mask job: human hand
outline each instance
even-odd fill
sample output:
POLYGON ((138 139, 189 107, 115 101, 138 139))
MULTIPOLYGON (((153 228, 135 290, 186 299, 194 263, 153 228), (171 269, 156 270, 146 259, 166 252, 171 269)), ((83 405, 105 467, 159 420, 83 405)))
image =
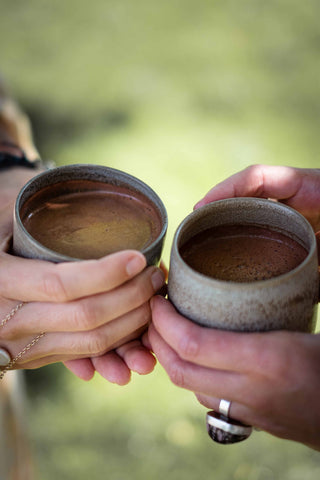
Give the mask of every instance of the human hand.
POLYGON ((91 378, 95 370, 111 380, 121 384, 128 382, 130 377, 130 369, 136 369, 141 373, 147 373, 153 369, 155 361, 153 355, 137 341, 131 343, 146 327, 150 319, 149 299, 164 283, 163 273, 155 267, 146 268, 146 260, 141 253, 134 251, 123 251, 98 260, 55 264, 48 262, 19 258, 6 253, 12 230, 12 212, 7 208, 0 212, 0 315, 2 320, 19 302, 25 302, 22 308, 0 329, 1 345, 14 357, 40 332, 45 332, 45 336, 24 355, 13 368, 35 368, 58 361, 67 362, 68 367, 78 375, 85 379, 91 378), (118 352, 106 353, 120 345, 118 352))
POLYGON ((193 391, 201 404, 217 411, 221 397, 231 401, 230 416, 279 437, 303 443, 312 448, 320 451, 320 415, 318 407, 318 401, 320 389, 320 335, 291 332, 238 333, 201 327, 179 315, 169 301, 155 296, 151 301, 153 321, 149 328, 147 344, 151 347, 173 383, 180 387, 193 391))
MULTIPOLYGON (((91 377, 93 369, 97 369, 101 373, 103 370, 103 376, 111 382, 121 385, 127 384, 131 376, 131 370, 141 374, 148 374, 153 370, 156 363, 156 359, 151 352, 151 347, 146 342, 147 334, 145 330, 142 337, 126 343, 102 356, 89 359, 70 360, 64 363, 71 371, 81 378, 91 377)), ((168 278, 168 270, 164 262, 160 261, 160 268, 164 276, 166 282, 168 278)), ((161 287, 161 295, 166 295, 166 283, 161 287)))
POLYGON ((311 224, 316 233, 320 228, 320 213, 319 209, 320 201, 320 169, 300 169, 291 167, 279 166, 253 165, 237 173, 223 181, 214 187, 196 204, 195 209, 201 206, 217 200, 234 197, 250 197, 271 198, 282 202, 295 209, 305 216, 311 224))
MULTIPOLYGON (((96 370, 111 381, 121 384, 129 382, 131 369, 145 374, 153 370, 155 358, 138 340, 134 340, 149 321, 150 309, 147 301, 156 289, 151 280, 156 275, 160 287, 163 282, 161 274, 155 269, 145 269, 145 258, 137 252, 122 252, 108 259, 70 266, 55 266, 47 262, 38 262, 15 258, 5 253, 9 249, 12 237, 12 210, 15 199, 21 187, 39 171, 16 167, 0 171, 0 316, 0 323, 22 299, 28 303, 0 328, 0 342, 3 347, 11 348, 10 352, 13 357, 41 331, 46 331, 46 335, 15 364, 15 368, 34 368, 60 359, 65 361, 68 368, 82 378, 89 380, 96 370), (117 339, 121 346, 107 353, 89 358, 91 354, 102 348, 102 353, 117 345, 117 339), (129 267, 131 261, 135 262, 135 268, 129 267), (25 325, 31 317, 31 325, 25 325), (42 350, 49 347, 47 352, 42 350)), ((30 122, 17 105, 0 86, 1 107, 0 112, 0 150, 19 156, 24 151, 30 161, 40 157, 33 142, 30 122)))

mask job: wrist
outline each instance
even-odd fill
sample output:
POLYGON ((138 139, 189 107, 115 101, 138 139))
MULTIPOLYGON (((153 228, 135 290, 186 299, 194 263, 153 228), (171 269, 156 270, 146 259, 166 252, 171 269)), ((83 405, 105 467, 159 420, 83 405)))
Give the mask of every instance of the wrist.
POLYGON ((15 200, 16 196, 23 185, 33 177, 42 171, 54 167, 54 162, 44 162, 39 158, 28 158, 22 148, 15 143, 9 140, 0 138, 0 201, 2 206, 15 200))
POLYGON ((11 168, 20 167, 36 170, 41 168, 42 164, 41 159, 30 159, 26 156, 24 151, 20 147, 14 143, 6 140, 0 140, 0 171, 6 170, 11 168))

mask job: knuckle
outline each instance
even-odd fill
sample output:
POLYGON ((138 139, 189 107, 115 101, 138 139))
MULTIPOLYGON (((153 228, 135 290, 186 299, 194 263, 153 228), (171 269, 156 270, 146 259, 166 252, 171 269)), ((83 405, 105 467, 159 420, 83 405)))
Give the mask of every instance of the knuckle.
POLYGON ((106 335, 102 335, 97 332, 94 331, 89 333, 86 338, 86 346, 87 350, 90 355, 100 355, 104 353, 105 353, 107 347, 108 341, 108 339, 106 335))
POLYGON ((133 284, 131 288, 131 296, 137 306, 141 305, 146 302, 146 301, 150 296, 151 298, 151 294, 149 294, 148 289, 145 285, 141 285, 141 283, 139 282, 133 282, 133 284))
POLYGON ((252 164, 248 166, 247 169, 248 172, 254 174, 261 168, 260 164, 252 164))
POLYGON ((177 362, 173 363, 169 367, 167 372, 172 383, 177 386, 182 388, 186 388, 186 385, 185 376, 182 369, 180 364, 177 362))
POLYGON ((263 167, 263 165, 261 164, 252 164, 247 167, 247 170, 249 174, 249 176, 255 177, 256 176, 260 177, 263 167))
POLYGON ((73 308, 71 322, 77 330, 91 330, 99 325, 98 320, 99 316, 97 311, 93 306, 92 302, 84 301, 78 301, 73 308))
POLYGON ((47 273, 44 277, 38 289, 43 293, 45 297, 51 301, 62 302, 68 301, 69 299, 68 293, 65 288, 64 284, 60 275, 56 273, 47 273))
POLYGON ((263 193, 264 180, 263 173, 263 165, 259 164, 253 164, 246 168, 249 181, 253 186, 254 184, 254 191, 251 193, 258 196, 263 193))
POLYGON ((180 356, 184 359, 189 360, 194 360, 198 356, 200 349, 200 345, 197 337, 194 333, 192 328, 191 328, 186 331, 185 331, 183 336, 182 337, 178 348, 178 352, 180 356))

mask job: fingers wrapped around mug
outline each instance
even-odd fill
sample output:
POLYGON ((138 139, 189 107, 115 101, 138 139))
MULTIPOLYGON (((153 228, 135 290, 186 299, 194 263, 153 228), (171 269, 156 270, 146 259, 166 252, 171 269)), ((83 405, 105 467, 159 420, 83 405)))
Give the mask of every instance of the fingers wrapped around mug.
POLYGON ((218 200, 235 197, 249 197, 272 198, 288 205, 300 212, 308 219, 315 231, 320 229, 319 209, 320 193, 320 169, 316 169, 296 168, 284 166, 260 165, 253 165, 227 178, 215 186, 196 204, 195 209, 212 202, 218 200))
POLYGON ((244 423, 269 432, 279 437, 293 439, 320 450, 319 436, 320 418, 316 401, 320 387, 320 377, 313 366, 320 363, 320 335, 289 332, 239 333, 206 328, 197 325, 178 314, 168 300, 158 297, 151 300, 153 321, 149 328, 148 339, 158 360, 167 372, 172 382, 178 386, 193 391, 202 405, 218 411, 221 399, 226 399, 231 402, 229 415, 244 423))
POLYGON ((141 375, 145 375, 151 373, 155 367, 156 361, 154 355, 142 343, 140 339, 135 339, 122 345, 116 349, 107 352, 106 354, 95 357, 68 361, 64 363, 69 369, 79 377, 85 380, 90 380, 96 371, 103 377, 110 382, 120 385, 125 385, 130 381, 132 372, 136 372, 141 375))
POLYGON ((0 287, 1 295, 0 310, 3 319, 22 299, 24 305, 0 330, 1 347, 5 348, 13 358, 40 332, 45 332, 45 336, 21 357, 14 368, 34 368, 54 362, 87 357, 95 357, 103 355, 108 351, 133 339, 145 329, 150 319, 149 300, 165 281, 161 271, 155 267, 145 268, 145 257, 136 251, 123 251, 99 260, 57 264, 46 262, 17 258, 4 254, 2 268, 6 268, 6 275, 1 276, 0 287))
MULTIPOLYGON (((80 378, 84 380, 90 380, 96 371, 103 377, 110 382, 120 385, 125 385, 130 381, 132 371, 144 376, 152 372, 156 364, 156 360, 149 347, 145 346, 139 337, 123 344, 119 347, 99 356, 88 358, 75 359, 64 362, 65 366, 73 373, 80 378)), ((135 332, 134 336, 138 336, 138 332, 135 332)))

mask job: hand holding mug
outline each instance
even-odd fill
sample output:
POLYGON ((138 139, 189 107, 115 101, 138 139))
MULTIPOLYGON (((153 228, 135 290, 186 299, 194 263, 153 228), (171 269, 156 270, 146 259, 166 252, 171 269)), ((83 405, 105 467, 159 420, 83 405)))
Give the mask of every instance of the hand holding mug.
MULTIPOLYGON (((184 303, 190 292, 185 283, 181 286, 183 302, 179 303, 174 293, 179 280, 174 268, 173 279, 173 293, 170 294, 170 275, 169 280, 169 295, 180 312, 179 314, 168 301, 157 298, 152 300, 153 323, 149 329, 149 340, 156 355, 175 383, 195 392, 200 402, 216 411, 227 405, 227 415, 283 438, 290 438, 320 450, 319 438, 320 418, 316 404, 320 389, 318 366, 320 354, 320 336, 292 331, 274 331, 259 333, 255 332, 249 333, 209 329, 196 324, 195 320, 199 323, 205 312, 201 311, 200 318, 194 319, 194 310, 199 311, 197 304, 193 310, 194 298, 184 303), (219 399, 229 399, 224 404, 219 399), (192 318, 192 322, 184 317, 192 318)), ((319 229, 320 175, 319 170, 302 170, 283 167, 270 167, 256 166, 239 173, 212 189, 198 205, 203 206, 210 202, 234 196, 255 196, 277 198, 303 213, 311 223, 314 230, 319 229)), ((314 236, 310 227, 308 235, 313 246, 313 265, 307 273, 305 264, 274 280, 266 280, 270 288, 275 281, 288 299, 295 298, 296 305, 291 301, 290 315, 286 316, 283 304, 279 310, 274 306, 281 305, 281 298, 272 306, 271 290, 266 294, 261 281, 261 290, 243 283, 244 303, 239 310, 252 305, 252 296, 255 289, 260 305, 267 305, 269 313, 263 322, 269 321, 276 330, 280 318, 286 322, 278 328, 297 328, 291 322, 297 311, 303 312, 299 319, 305 325, 301 330, 310 331, 314 325, 318 278, 314 236), (313 293, 310 297, 309 323, 303 320, 305 309, 299 310, 299 303, 303 302, 312 275, 313 293), (287 274, 293 289, 290 294, 287 282, 282 282, 287 274), (299 292, 294 290, 298 286, 302 294, 299 301, 299 292), (268 303, 264 304, 263 295, 267 295, 268 303), (300 270, 300 281, 296 282, 300 270), (269 315, 274 310, 274 317, 269 315)), ((222 312, 219 297, 223 299, 222 289, 210 306, 219 328, 223 328, 219 322, 222 312)), ((232 330, 233 318, 236 325, 235 330, 241 330, 235 302, 231 315, 226 317, 232 330)), ((235 283, 224 286, 230 297, 234 299, 235 283)), ((262 317, 256 311, 253 315, 256 322, 260 322, 262 317)), ((252 316, 253 309, 247 307, 247 313, 252 316)), ((207 280, 203 280, 200 290, 206 286, 207 280)), ((226 311, 230 311, 230 305, 227 301, 226 311)), ((304 233, 299 240, 304 243, 304 233)), ((187 227, 183 233, 189 235, 187 227)), ((251 330, 259 330, 256 325, 251 330)))
MULTIPOLYGON (((164 282, 164 274, 154 265, 159 261, 166 228, 165 210, 161 210, 161 228, 149 237, 143 240, 145 248, 140 252, 122 244, 122 251, 115 251, 106 256, 101 256, 101 236, 96 243, 98 258, 78 261, 68 256, 68 252, 79 252, 85 240, 90 248, 95 239, 87 225, 78 229, 67 220, 66 209, 68 202, 51 200, 42 196, 43 190, 51 192, 50 185, 60 185, 55 193, 59 196, 70 193, 62 184, 66 173, 75 191, 71 192, 75 198, 83 190, 87 200, 93 184, 99 188, 110 182, 112 193, 121 197, 125 182, 132 182, 132 196, 137 195, 137 203, 144 194, 148 204, 147 208, 140 201, 142 211, 152 211, 153 201, 162 203, 148 186, 122 172, 91 165, 63 167, 44 172, 27 183, 20 192, 16 204, 14 227, 14 256, 7 252, 12 235, 12 210, 7 207, 1 212, 0 229, 2 251, 1 256, 0 308, 1 342, 0 362, 4 368, 36 368, 54 362, 63 361, 70 370, 83 379, 90 379, 96 370, 113 383, 125 384, 129 381, 131 370, 144 374, 152 371, 155 361, 153 355, 141 344, 140 337, 150 321, 149 299, 160 289, 164 282), (65 254, 38 243, 19 219, 26 202, 29 206, 27 218, 35 211, 48 208, 60 214, 54 218, 64 219, 66 228, 81 241, 65 254), (80 190, 76 180, 78 175, 79 182, 84 181, 84 189, 80 190), (33 199, 39 193, 41 198, 33 203, 33 199)), ((77 218, 95 218, 96 211, 86 212, 78 206, 75 210, 77 218)), ((56 230, 47 237, 50 241, 63 240, 67 235, 59 235, 59 223, 56 230)), ((135 203, 125 190, 125 203, 135 203)), ((116 226, 122 222, 115 211, 116 226)), ((46 223, 45 234, 51 228, 52 224, 46 223)), ((98 219, 99 230, 103 233, 102 222, 98 219)))
POLYGON ((230 417, 279 437, 303 443, 320 451, 320 442, 319 438, 320 418, 318 404, 320 385, 319 365, 320 361, 320 335, 283 331, 279 332, 243 333, 211 329, 197 325, 179 314, 168 300, 156 296, 151 302, 153 319, 148 335, 149 341, 158 360, 167 372, 172 382, 179 387, 193 391, 201 404, 218 412, 221 399, 227 399, 232 402, 229 413, 230 417))
POLYGON ((6 273, 1 276, 1 297, 0 310, 2 319, 20 303, 24 302, 23 306, 1 329, 1 347, 5 348, 13 358, 42 331, 46 335, 21 358, 14 368, 35 368, 62 360, 76 374, 86 380, 90 379, 96 370, 108 380, 121 384, 127 383, 130 377, 130 370, 147 373, 154 368, 154 358, 136 339, 139 331, 143 331, 150 320, 149 300, 165 281, 161 271, 155 267, 146 267, 146 260, 141 253, 134 251, 124 251, 96 260, 55 264, 45 261, 19 258, 4 252, 1 253, 1 270, 6 273))

